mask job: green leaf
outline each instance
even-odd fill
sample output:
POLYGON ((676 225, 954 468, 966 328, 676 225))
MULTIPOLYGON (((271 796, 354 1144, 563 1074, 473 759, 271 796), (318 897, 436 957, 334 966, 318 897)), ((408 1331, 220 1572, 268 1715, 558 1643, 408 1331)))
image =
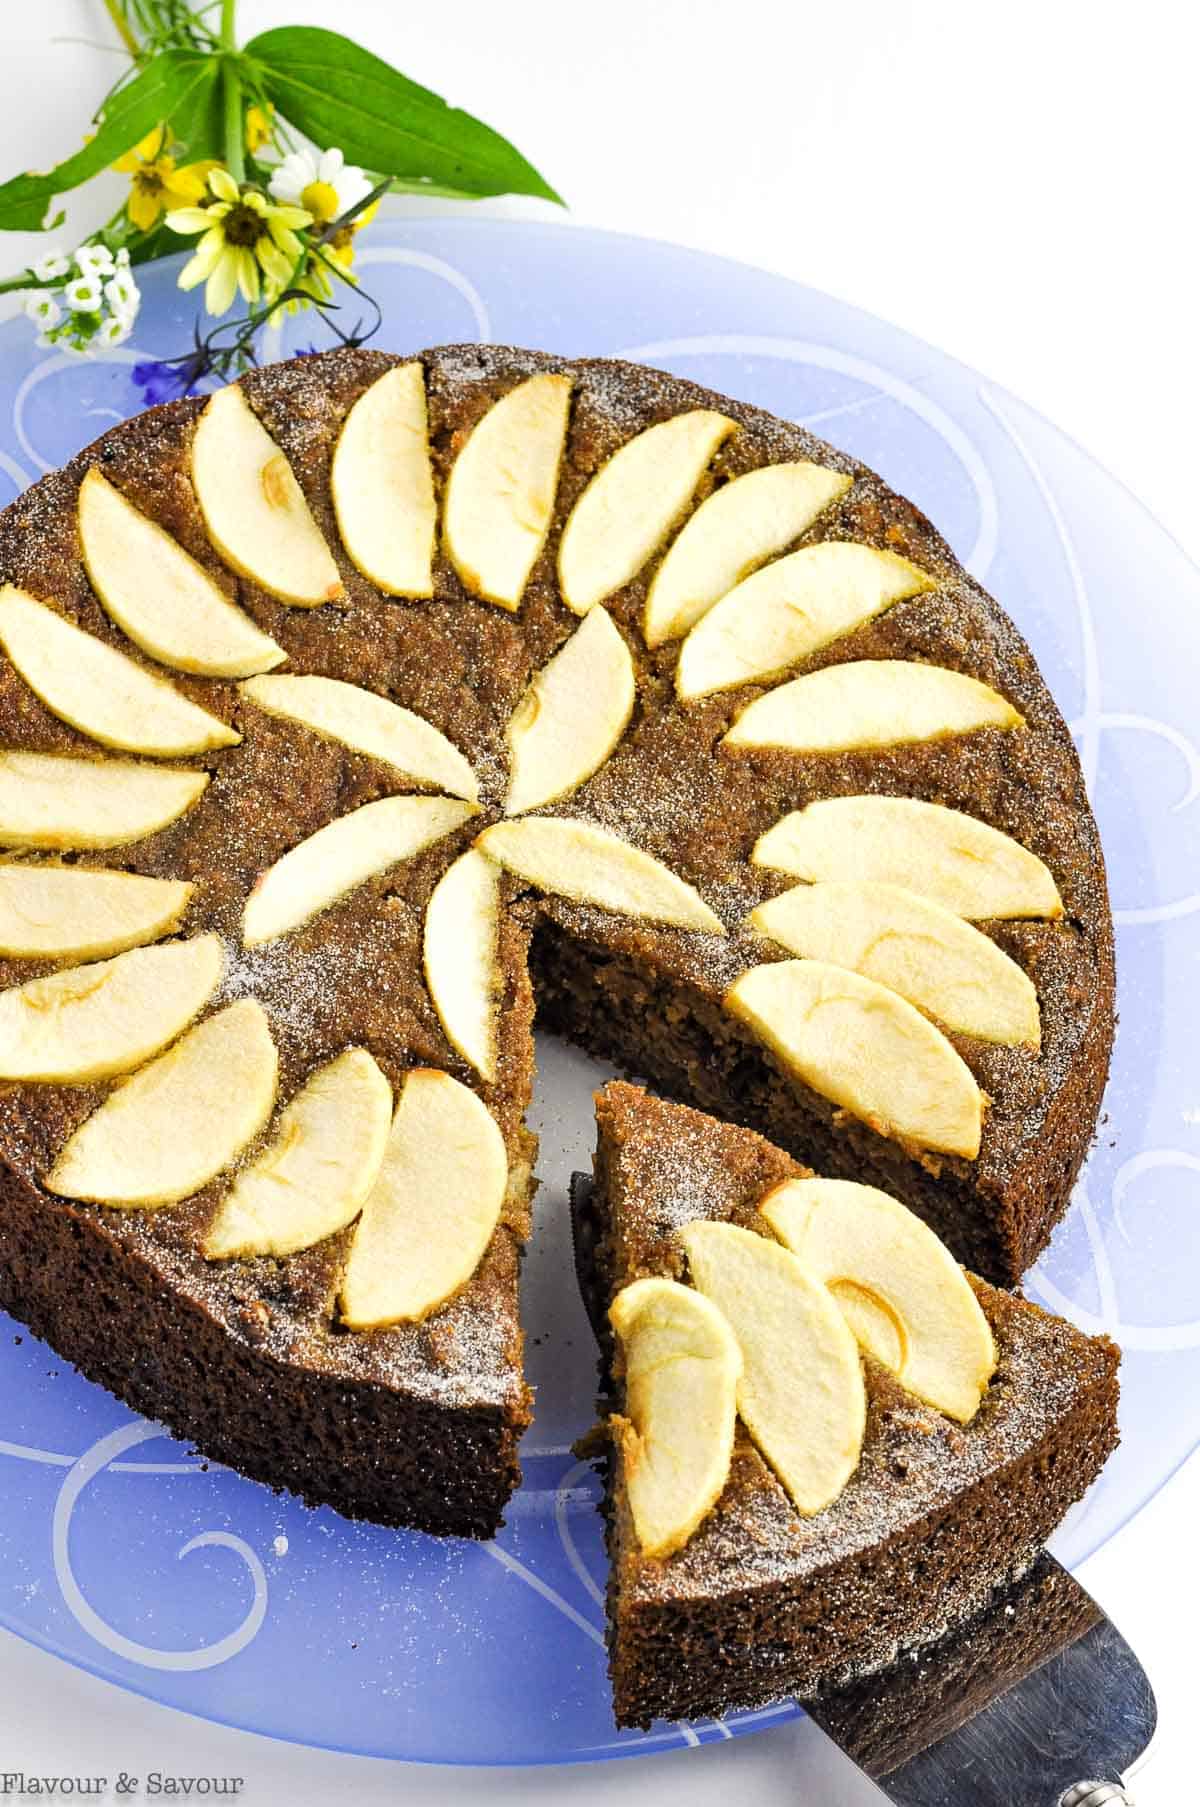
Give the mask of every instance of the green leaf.
POLYGON ((191 162, 206 158, 223 160, 225 153, 223 99, 221 68, 225 61, 241 62, 240 57, 210 57, 200 59, 204 74, 172 108, 169 115, 172 138, 183 148, 176 159, 181 162, 191 162))
POLYGON ((340 34, 314 27, 283 27, 263 33, 244 48, 257 65, 262 86, 280 113, 319 147, 340 147, 349 161, 380 173, 413 181, 420 178, 474 197, 513 193, 536 195, 562 204, 559 196, 507 140, 472 116, 456 109, 340 34))
POLYGON ((219 59, 193 52, 168 51, 161 53, 104 104, 94 136, 80 150, 48 173, 25 173, 0 186, 0 230, 40 230, 54 197, 74 189, 107 167, 168 118, 180 136, 210 116, 219 82, 219 59))

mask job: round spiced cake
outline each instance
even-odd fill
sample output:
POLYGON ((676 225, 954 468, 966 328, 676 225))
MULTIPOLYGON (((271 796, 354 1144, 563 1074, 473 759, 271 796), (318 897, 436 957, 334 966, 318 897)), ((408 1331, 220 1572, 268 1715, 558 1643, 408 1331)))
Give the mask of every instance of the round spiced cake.
POLYGON ((761 1134, 820 1173, 880 1186, 920 1215, 975 1274, 1011 1284, 1046 1244, 1094 1131, 1113 1033, 1113 948, 1101 850, 1070 735, 1022 637, 918 511, 856 462, 791 424, 651 369, 463 345, 402 358, 360 349, 295 360, 120 424, 0 515, 0 1302, 89 1374, 223 1463, 349 1514, 467 1536, 490 1535, 519 1476, 517 1444, 530 1416, 517 1303, 519 1256, 529 1229, 534 1143, 525 1125, 538 1020, 679 1099, 761 1134))

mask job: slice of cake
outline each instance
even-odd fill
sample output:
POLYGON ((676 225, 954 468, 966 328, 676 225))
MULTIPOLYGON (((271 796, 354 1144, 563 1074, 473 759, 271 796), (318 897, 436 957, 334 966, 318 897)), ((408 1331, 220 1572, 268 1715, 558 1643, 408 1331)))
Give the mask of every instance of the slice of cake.
POLYGON ((907 1209, 871 1188, 820 1180, 757 1135, 616 1082, 599 1094, 595 1186, 576 1220, 580 1281, 601 1337, 607 1394, 610 1665, 618 1724, 710 1716, 818 1691, 878 1668, 980 1610, 995 1589, 1026 1569, 1066 1511, 1094 1479, 1116 1442, 1117 1348, 967 1275, 907 1209))

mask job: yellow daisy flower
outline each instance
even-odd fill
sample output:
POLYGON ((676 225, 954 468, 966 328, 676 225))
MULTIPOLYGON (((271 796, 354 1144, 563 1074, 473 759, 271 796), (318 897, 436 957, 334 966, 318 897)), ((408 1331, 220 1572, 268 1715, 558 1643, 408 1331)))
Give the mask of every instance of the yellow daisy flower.
POLYGON ((164 122, 113 164, 114 171, 131 176, 131 187, 127 207, 131 223, 141 231, 149 230, 165 210, 198 202, 203 194, 207 177, 213 166, 212 159, 177 168, 174 159, 165 153, 165 147, 170 141, 168 127, 164 122))
POLYGON ((245 123, 245 147, 247 152, 252 155, 268 142, 272 136, 274 109, 269 101, 263 106, 251 105, 247 111, 245 123))
POLYGON ((253 187, 239 187, 227 170, 220 168, 211 171, 208 184, 212 199, 204 205, 181 208, 167 216, 168 227, 182 235, 202 234, 195 253, 179 276, 179 287, 188 290, 205 281, 205 307, 209 314, 219 316, 227 312, 239 290, 248 303, 277 295, 287 284, 304 250, 296 231, 311 224, 311 214, 301 207, 275 204, 253 187))

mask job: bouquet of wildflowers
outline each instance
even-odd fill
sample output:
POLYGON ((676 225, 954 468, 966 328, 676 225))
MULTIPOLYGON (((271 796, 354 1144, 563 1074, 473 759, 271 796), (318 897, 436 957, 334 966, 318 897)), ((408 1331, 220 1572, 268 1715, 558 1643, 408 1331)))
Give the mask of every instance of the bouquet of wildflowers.
POLYGON ((141 300, 135 270, 147 259, 185 248, 191 253, 178 278, 181 289, 202 289, 204 313, 191 348, 178 358, 136 368, 150 401, 192 389, 205 375, 231 375, 255 360, 258 334, 283 309, 314 308, 344 343, 367 335, 338 325, 339 294, 356 287, 355 242, 389 189, 474 198, 510 192, 560 198, 507 140, 338 33, 315 27, 274 28, 239 48, 235 28, 236 0, 103 0, 131 63, 103 102, 83 147, 50 172, 21 174, 0 186, 0 230, 55 230, 54 200, 111 166, 129 178, 128 197, 104 227, 70 253, 56 246, 28 268, 0 282, 0 290, 27 290, 26 312, 39 329, 39 343, 84 354, 123 343, 133 330, 141 300))

